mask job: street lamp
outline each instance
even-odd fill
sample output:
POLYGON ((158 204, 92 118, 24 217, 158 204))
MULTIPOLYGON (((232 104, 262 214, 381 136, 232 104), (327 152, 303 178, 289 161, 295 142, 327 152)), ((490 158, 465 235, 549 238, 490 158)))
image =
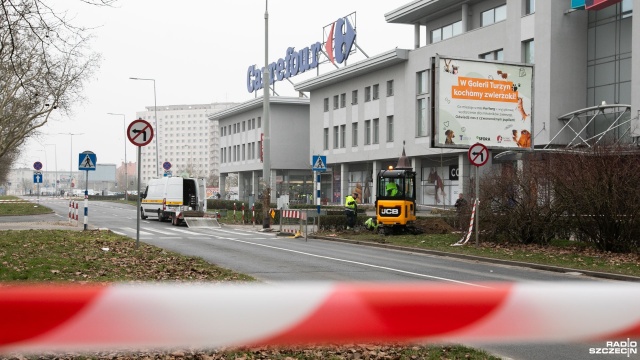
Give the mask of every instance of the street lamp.
POLYGON ((154 123, 156 139, 156 160, 155 164, 157 177, 160 177, 159 170, 159 153, 158 149, 159 139, 159 135, 157 111, 156 94, 156 86, 155 79, 147 78, 143 78, 131 77, 128 79, 134 80, 153 81, 154 93, 154 123))
POLYGON ((57 188, 58 181, 58 177, 57 158, 57 145, 55 144, 45 144, 45 146, 54 146, 55 165, 55 178, 54 187, 56 195, 57 197, 58 193, 58 186, 57 188))
POLYGON ((58 134, 66 135, 70 135, 70 169, 69 188, 70 196, 71 196, 73 191, 71 187, 72 183, 72 178, 73 160, 72 139, 73 135, 81 135, 85 133, 60 133, 58 134))
POLYGON ((125 201, 128 201, 128 168, 126 152, 127 133, 126 122, 126 118, 125 114, 113 113, 106 113, 109 115, 116 115, 121 116, 123 117, 124 139, 124 149, 125 181, 125 201))

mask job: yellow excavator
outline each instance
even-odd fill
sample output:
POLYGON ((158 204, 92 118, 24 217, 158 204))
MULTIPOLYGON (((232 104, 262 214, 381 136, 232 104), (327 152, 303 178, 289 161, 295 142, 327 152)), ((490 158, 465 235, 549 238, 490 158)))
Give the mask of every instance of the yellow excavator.
POLYGON ((377 175, 376 188, 376 198, 375 205, 378 230, 387 235, 391 234, 406 233, 418 234, 423 231, 415 227, 414 223, 416 219, 416 175, 407 158, 404 148, 395 168, 391 166, 386 170, 379 171, 377 175))

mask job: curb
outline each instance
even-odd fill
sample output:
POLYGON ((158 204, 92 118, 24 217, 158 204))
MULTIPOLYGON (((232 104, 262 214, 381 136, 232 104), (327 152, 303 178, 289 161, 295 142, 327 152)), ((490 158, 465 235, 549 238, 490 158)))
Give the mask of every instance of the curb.
POLYGON ((381 243, 322 236, 310 234, 307 238, 347 243, 366 246, 383 248, 404 251, 465 260, 504 265, 514 266, 553 272, 564 273, 577 273, 596 278, 622 281, 633 282, 640 282, 640 277, 618 274, 607 273, 548 265, 538 264, 516 261, 483 257, 479 256, 451 253, 441 251, 408 247, 381 243))

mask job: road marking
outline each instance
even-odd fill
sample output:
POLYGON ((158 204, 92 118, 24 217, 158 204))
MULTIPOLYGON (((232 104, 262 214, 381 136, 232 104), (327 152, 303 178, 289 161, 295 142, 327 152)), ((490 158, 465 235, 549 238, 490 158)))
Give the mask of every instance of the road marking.
POLYGON ((200 233, 194 232, 192 231, 175 228, 168 228, 168 230, 174 231, 190 235, 203 235, 200 233))
POLYGON ((113 230, 110 231, 112 232, 119 235, 123 236, 128 237, 125 233, 119 231, 113 230))
POLYGON ((400 273, 403 274, 426 278, 439 280, 477 287, 485 288, 489 288, 489 287, 481 285, 450 279, 418 273, 387 267, 355 261, 331 257, 308 253, 300 251, 287 249, 274 246, 235 239, 229 239, 227 240, 253 245, 289 252, 319 258, 340 262, 363 266, 400 273))
POLYGON ((165 231, 158 230, 146 227, 143 229, 146 231, 148 231, 161 234, 164 235, 172 235, 169 232, 165 231))
MULTIPOLYGON (((134 234, 136 233, 136 229, 131 228, 127 227, 121 229, 125 229, 130 231, 134 233, 134 234)), ((154 235, 154 234, 147 232, 141 230, 140 233, 142 235, 154 235)))

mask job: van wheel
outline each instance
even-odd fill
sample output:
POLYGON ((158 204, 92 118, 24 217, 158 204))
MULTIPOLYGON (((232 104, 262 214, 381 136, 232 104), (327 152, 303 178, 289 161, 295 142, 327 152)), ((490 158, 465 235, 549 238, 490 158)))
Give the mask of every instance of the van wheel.
POLYGON ((158 219, 159 222, 163 222, 164 220, 164 218, 161 210, 159 208, 158 211, 158 215, 157 213, 158 219))
POLYGON ((142 220, 146 220, 148 217, 149 216, 145 216, 144 213, 144 211, 141 207, 140 212, 140 217, 142 220))

